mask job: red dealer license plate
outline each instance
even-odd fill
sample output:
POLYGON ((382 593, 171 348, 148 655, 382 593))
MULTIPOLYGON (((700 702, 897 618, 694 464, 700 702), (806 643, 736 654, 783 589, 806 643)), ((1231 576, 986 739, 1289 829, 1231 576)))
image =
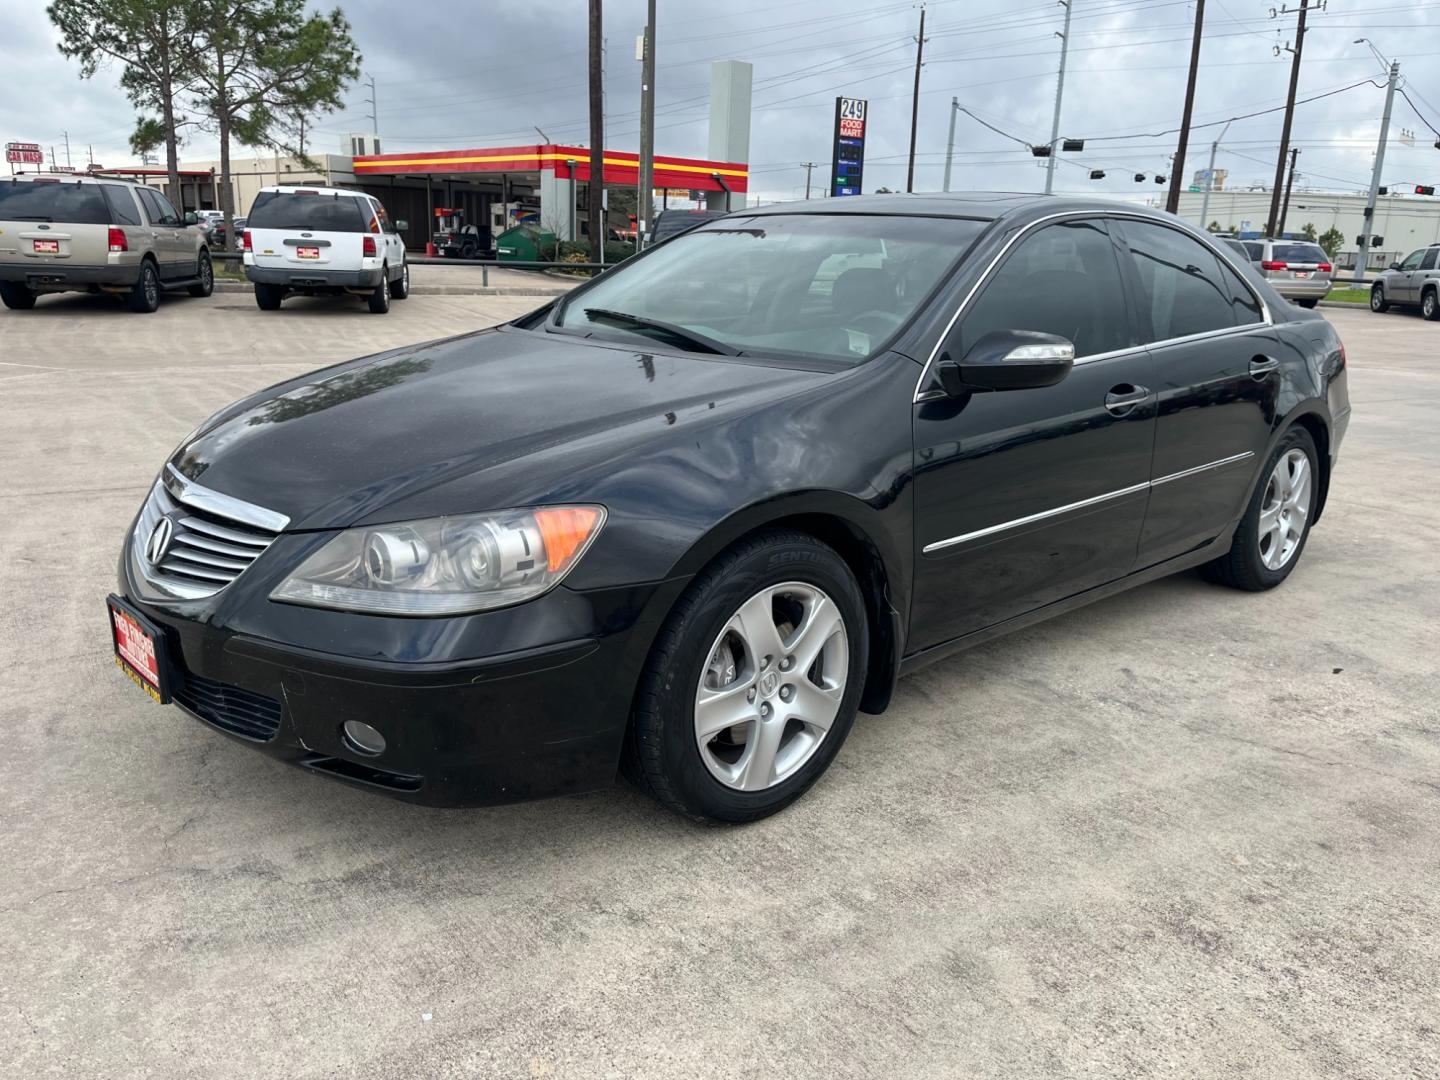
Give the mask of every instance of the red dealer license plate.
POLYGON ((163 636, 159 628, 112 594, 107 600, 116 665, 123 671, 154 700, 163 704, 170 700, 169 683, 163 636))
POLYGON ((319 259, 319 248, 314 246, 301 246, 297 248, 297 257, 301 259, 319 259))
POLYGON ((35 253, 50 254, 57 254, 59 250, 59 244, 57 240, 44 240, 38 239, 33 241, 34 249, 35 253))

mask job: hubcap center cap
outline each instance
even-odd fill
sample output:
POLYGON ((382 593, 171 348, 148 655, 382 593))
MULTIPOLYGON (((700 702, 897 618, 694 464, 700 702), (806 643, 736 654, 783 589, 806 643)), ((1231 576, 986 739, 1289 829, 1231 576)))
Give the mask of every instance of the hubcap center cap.
POLYGON ((773 670, 768 670, 760 676, 759 685, 759 689, 762 695, 769 697, 775 694, 779 686, 779 674, 773 670))

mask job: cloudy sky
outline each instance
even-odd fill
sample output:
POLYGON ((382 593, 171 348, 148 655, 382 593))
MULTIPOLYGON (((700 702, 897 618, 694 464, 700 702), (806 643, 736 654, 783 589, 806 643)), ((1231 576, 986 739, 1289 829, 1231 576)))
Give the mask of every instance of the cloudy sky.
MULTIPOLYGON (((829 158, 834 96, 842 93, 871 101, 865 187, 904 187, 918 4, 841 0, 743 0, 715 5, 659 0, 657 153, 704 156, 710 61, 735 58, 755 64, 751 191, 775 200, 803 196, 807 159, 821 187, 829 158)), ((586 143, 585 0, 467 0, 451 3, 344 0, 367 73, 376 79, 381 135, 388 151, 533 143, 537 126, 557 142, 586 143)), ((1048 140, 1064 9, 1057 3, 995 0, 929 0, 921 91, 916 188, 940 189, 951 97, 1003 135, 962 113, 957 121, 953 188, 1039 190, 1045 176, 1023 144, 1048 140)), ((1297 107, 1293 144, 1301 147, 1299 187, 1350 191, 1367 186, 1384 98, 1382 66, 1357 38, 1368 37, 1386 57, 1400 60, 1409 100, 1397 95, 1384 181, 1395 186, 1440 182, 1440 150, 1434 149, 1440 118, 1440 5, 1422 0, 1332 0, 1309 19, 1299 97, 1333 94, 1297 107)), ((1056 190, 1134 196, 1160 190, 1132 176, 1167 172, 1182 104, 1194 0, 1075 0, 1061 134, 1088 139, 1084 153, 1061 155, 1056 190), (1088 180, 1090 167, 1108 170, 1104 181, 1088 180)), ((72 162, 131 163, 125 142, 134 118, 111 70, 85 82, 57 51, 41 0, 0 0, 8 30, 0 39, 0 129, 4 138, 53 145, 64 163, 63 134, 68 130, 72 162)), ((1295 41, 1295 0, 1275 18, 1282 0, 1209 0, 1195 115, 1197 125, 1277 107, 1284 103, 1291 56, 1273 52, 1295 41)), ((606 143, 616 149, 636 149, 639 75, 633 44, 644 20, 644 0, 606 0, 606 143)), ((1233 123, 1221 145, 1216 165, 1229 170, 1231 188, 1272 181, 1282 113, 1272 112, 1233 123)), ((340 150, 343 133, 370 129, 367 90, 356 88, 345 112, 315 119, 315 150, 340 150)), ((1187 169, 1203 167, 1219 125, 1195 131, 1187 169)), ((214 139, 196 133, 184 155, 197 160, 215 156, 214 139)))

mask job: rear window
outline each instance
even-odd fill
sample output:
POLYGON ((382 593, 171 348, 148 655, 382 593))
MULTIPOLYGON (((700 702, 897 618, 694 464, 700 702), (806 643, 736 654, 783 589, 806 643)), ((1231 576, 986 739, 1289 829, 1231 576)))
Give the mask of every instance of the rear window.
POLYGON ((97 185, 72 182, 0 182, 0 220, 54 222, 77 224, 111 224, 110 211, 97 185))
POLYGON ((307 230, 337 232, 369 232, 369 217, 365 212, 365 201, 358 198, 328 194, 310 194, 263 192, 256 197, 247 219, 247 224, 250 229, 307 230))
POLYGON ((1277 243, 1273 245, 1271 258, 1276 261, 1304 263, 1320 263, 1330 261, 1322 248, 1314 244, 1295 244, 1277 243))

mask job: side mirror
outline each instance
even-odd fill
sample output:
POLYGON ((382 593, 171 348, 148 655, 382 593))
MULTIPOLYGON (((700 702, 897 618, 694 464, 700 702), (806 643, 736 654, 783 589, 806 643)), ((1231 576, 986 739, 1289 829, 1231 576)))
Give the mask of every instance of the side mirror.
POLYGON ((394 219, 393 224, 395 231, 403 231, 408 229, 408 221, 405 219, 394 219))
POLYGON ((1402 269, 1400 263, 1396 262, 1392 262, 1387 269, 1395 271, 1402 269))
POLYGON ((188 226, 197 224, 199 219, 196 213, 192 211, 193 212, 186 212, 184 216, 184 223, 188 226))
POLYGON ((945 352, 937 369, 942 385, 951 396, 959 396, 974 390, 1011 390, 1041 388, 1053 385, 1063 380, 1073 367, 1075 350, 1072 342, 1060 336, 1034 331, 1007 330, 988 333, 978 340, 959 361, 952 359, 953 352, 945 352))

